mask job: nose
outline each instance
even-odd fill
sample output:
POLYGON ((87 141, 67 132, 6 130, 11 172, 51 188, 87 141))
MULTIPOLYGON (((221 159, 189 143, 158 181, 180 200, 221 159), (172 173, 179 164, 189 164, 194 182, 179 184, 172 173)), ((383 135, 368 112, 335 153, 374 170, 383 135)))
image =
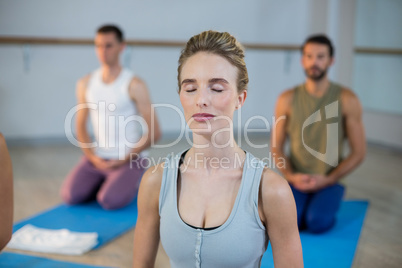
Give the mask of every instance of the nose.
POLYGON ((209 99, 208 90, 206 89, 201 89, 198 91, 196 105, 200 108, 204 108, 208 106, 209 104, 209 99))
POLYGON ((313 59, 313 62, 315 65, 319 63, 320 62, 320 58, 317 56, 316 55, 313 59))

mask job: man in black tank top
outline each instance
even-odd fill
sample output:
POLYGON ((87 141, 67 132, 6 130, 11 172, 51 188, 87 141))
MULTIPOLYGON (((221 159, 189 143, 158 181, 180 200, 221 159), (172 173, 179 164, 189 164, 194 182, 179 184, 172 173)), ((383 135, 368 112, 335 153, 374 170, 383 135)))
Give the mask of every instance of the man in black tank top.
POLYGON ((333 63, 334 50, 330 40, 324 35, 316 35, 308 38, 302 46, 302 65, 305 71, 306 79, 305 83, 284 92, 278 98, 275 111, 276 121, 274 132, 271 136, 271 149, 275 158, 283 160, 276 163, 286 163, 278 168, 291 186, 296 202, 299 228, 318 233, 328 231, 335 224, 335 216, 339 208, 345 188, 339 183, 340 179, 353 170, 362 162, 366 149, 365 137, 362 119, 362 110, 358 99, 352 91, 334 83, 328 80, 327 71, 333 63), (343 159, 342 150, 344 139, 348 140, 351 152, 343 159), (283 148, 288 137, 290 144, 290 154, 286 155, 283 148))

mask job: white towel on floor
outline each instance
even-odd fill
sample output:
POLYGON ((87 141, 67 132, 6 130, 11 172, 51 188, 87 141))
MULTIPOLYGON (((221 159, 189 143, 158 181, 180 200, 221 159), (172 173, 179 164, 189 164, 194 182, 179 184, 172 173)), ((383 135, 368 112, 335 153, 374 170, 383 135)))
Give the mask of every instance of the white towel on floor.
POLYGON ((73 232, 67 229, 60 229, 56 230, 40 228, 27 224, 13 234, 11 241, 8 243, 7 247, 15 249, 27 250, 31 251, 47 253, 54 253, 70 255, 80 255, 92 249, 98 242, 98 234, 95 232, 90 232, 86 233, 82 232, 73 232))

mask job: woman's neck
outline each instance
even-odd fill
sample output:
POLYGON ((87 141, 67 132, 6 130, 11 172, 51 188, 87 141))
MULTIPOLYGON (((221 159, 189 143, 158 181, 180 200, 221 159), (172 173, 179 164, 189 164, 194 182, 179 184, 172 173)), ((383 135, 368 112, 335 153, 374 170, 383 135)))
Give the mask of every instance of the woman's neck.
POLYGON ((198 168, 205 168, 209 170, 222 168, 223 169, 230 169, 242 167, 245 157, 245 152, 239 147, 234 139, 233 135, 205 135, 193 134, 193 146, 186 155, 185 160, 189 165, 198 168))

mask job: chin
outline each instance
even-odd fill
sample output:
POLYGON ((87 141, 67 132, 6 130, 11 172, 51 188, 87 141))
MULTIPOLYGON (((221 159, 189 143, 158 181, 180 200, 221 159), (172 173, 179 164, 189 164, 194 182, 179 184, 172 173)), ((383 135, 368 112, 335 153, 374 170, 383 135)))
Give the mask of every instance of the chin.
POLYGON ((205 135, 209 136, 213 134, 215 130, 214 131, 212 126, 208 127, 206 124, 204 125, 192 123, 192 126, 190 127, 189 128, 193 134, 201 135, 205 135))
POLYGON ((208 127, 207 125, 202 125, 196 124, 198 125, 193 124, 191 128, 190 126, 191 131, 195 134, 203 136, 211 136, 215 133, 219 134, 217 135, 224 133, 229 133, 233 134, 233 129, 230 128, 230 125, 226 125, 222 126, 223 125, 217 125, 211 124, 209 128, 208 127))

